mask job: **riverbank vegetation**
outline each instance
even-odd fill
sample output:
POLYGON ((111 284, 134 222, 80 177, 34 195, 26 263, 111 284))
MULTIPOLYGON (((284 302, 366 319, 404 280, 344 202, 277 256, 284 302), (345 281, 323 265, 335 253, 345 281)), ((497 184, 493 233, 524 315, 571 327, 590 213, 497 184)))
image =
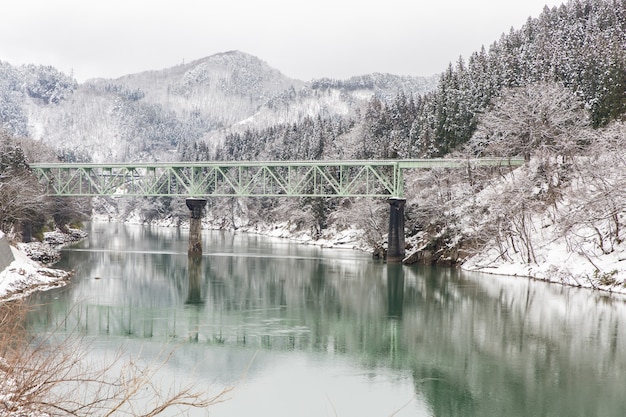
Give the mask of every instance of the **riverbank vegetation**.
POLYGON ((90 201, 86 199, 68 198, 58 198, 45 195, 36 177, 29 168, 29 162, 35 160, 43 160, 57 159, 51 149, 31 139, 25 138, 17 138, 0 129, 0 230, 13 240, 18 242, 24 240, 24 236, 28 242, 32 238, 43 241, 43 232, 58 229, 69 232, 68 227, 72 224, 78 224, 89 217, 91 213, 90 201))

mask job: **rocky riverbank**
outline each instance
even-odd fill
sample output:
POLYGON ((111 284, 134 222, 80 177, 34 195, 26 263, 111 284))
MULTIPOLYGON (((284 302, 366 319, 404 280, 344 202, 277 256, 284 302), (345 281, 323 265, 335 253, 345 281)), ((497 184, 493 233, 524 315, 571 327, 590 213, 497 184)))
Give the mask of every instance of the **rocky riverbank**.
POLYGON ((43 242, 18 243, 17 246, 10 246, 14 259, 0 274, 0 302, 23 297, 35 292, 66 285, 74 272, 57 269, 51 266, 60 259, 60 250, 66 245, 73 244, 87 237, 87 233, 76 229, 69 229, 68 232, 55 231, 45 233, 43 242))

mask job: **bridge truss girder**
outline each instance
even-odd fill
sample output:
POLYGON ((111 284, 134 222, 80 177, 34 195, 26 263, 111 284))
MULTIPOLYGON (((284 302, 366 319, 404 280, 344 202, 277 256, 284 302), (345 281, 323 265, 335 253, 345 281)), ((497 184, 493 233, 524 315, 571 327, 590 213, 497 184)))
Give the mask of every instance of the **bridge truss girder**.
POLYGON ((254 163, 211 163, 137 164, 32 164, 31 167, 45 188, 46 194, 62 196, 135 196, 161 197, 166 196, 205 197, 213 196, 218 197, 232 196, 245 197, 261 196, 274 197, 327 197, 331 196, 348 197, 364 196, 371 197, 387 197, 396 195, 399 191, 399 173, 397 165, 391 162, 315 162, 287 163, 276 162, 254 163))
POLYGON ((124 164, 31 164, 31 168, 39 178, 47 194, 61 196, 137 196, 154 197, 173 196, 202 198, 207 197, 226 197, 230 196, 247 197, 261 196, 268 197, 403 197, 403 169, 430 168, 462 168, 471 165, 491 166, 506 165, 520 165, 523 161, 506 159, 483 159, 458 159, 389 160, 383 161, 368 160, 356 161, 250 162, 150 163, 124 164))

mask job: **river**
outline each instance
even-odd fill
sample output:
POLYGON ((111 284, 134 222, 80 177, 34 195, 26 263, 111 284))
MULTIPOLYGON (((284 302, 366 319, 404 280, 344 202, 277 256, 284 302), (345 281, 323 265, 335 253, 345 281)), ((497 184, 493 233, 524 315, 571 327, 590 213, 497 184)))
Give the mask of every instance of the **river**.
MULTIPOLYGON (((626 306, 624 300, 600 293, 517 278, 470 273, 454 269, 387 265, 357 251, 306 246, 254 235, 212 231, 203 232, 204 256, 198 261, 188 261, 186 230, 103 223, 88 224, 89 239, 64 250, 58 267, 76 270, 75 279, 66 287, 34 295, 30 300, 37 306, 29 321, 33 333, 54 329, 83 334, 95 356, 120 348, 149 360, 171 344, 177 345, 170 360, 162 367, 160 378, 206 385, 210 389, 235 386, 227 401, 210 408, 210 416, 362 416, 479 416, 483 417, 548 416, 623 416, 626 409, 626 306)), ((188 415, 205 416, 204 409, 188 415)))

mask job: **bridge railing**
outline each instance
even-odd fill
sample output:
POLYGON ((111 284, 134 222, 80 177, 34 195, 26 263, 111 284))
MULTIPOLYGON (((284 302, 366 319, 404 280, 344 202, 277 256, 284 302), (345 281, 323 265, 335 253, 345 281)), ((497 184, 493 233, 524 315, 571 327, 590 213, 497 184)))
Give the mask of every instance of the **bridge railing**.
POLYGON ((409 169, 446 168, 461 168, 474 165, 485 166, 514 166, 523 164, 523 159, 476 159, 369 160, 351 161, 305 161, 291 162, 275 161, 171 163, 87 164, 71 164, 39 163, 30 165, 48 194, 62 196, 178 196, 185 197, 232 196, 247 197, 256 196, 279 197, 403 197, 403 170, 409 169))

